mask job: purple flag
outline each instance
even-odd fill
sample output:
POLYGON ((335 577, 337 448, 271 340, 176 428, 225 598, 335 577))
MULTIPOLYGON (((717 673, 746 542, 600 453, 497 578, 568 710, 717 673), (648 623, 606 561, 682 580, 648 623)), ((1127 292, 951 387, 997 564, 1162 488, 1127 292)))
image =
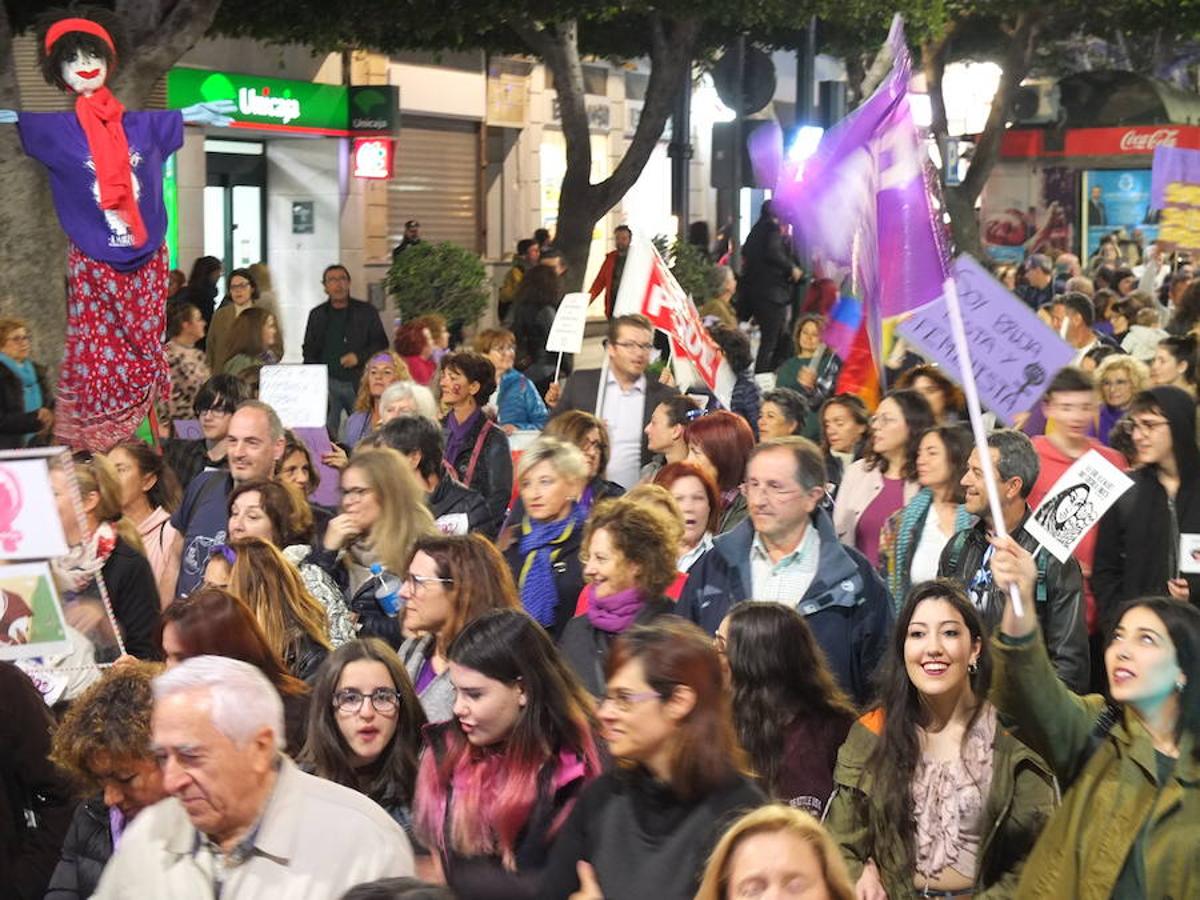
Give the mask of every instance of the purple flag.
POLYGON ((814 257, 839 271, 835 281, 852 273, 858 294, 863 298, 871 326, 872 343, 878 353, 881 321, 913 310, 939 297, 950 267, 939 214, 931 193, 925 139, 913 120, 907 94, 911 65, 900 16, 894 17, 888 41, 893 57, 893 69, 874 94, 849 116, 825 134, 815 154, 799 164, 783 164, 773 197, 778 211, 803 236, 814 257))
POLYGON ((1151 194, 1150 201, 1151 208, 1161 210, 1165 208, 1165 190, 1169 184, 1177 182, 1188 184, 1200 184, 1200 151, 1158 145, 1154 150, 1152 166, 1151 194))

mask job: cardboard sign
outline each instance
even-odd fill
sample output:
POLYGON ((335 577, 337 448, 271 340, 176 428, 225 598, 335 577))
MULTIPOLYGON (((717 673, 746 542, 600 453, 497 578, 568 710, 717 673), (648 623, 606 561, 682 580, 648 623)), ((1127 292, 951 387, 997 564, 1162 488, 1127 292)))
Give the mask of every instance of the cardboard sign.
POLYGON ((1076 460, 1056 482, 1023 527, 1061 562, 1065 562, 1085 535, 1121 495, 1132 486, 1132 480, 1093 449, 1076 460))
POLYGON ((587 310, 590 303, 590 296, 585 292, 566 293, 560 303, 546 343, 546 351, 575 354, 581 351, 587 319, 587 310))
POLYGON ((11 451, 16 455, 4 454, 0 459, 0 559, 11 560, 47 559, 64 555, 68 550, 49 478, 48 458, 18 458, 23 451, 11 451))
POLYGON ((326 424, 328 397, 328 369, 324 364, 263 366, 260 373, 259 399, 272 407, 279 416, 284 426, 289 428, 322 427, 326 424))
POLYGON ((316 490, 312 492, 309 498, 312 502, 325 507, 335 509, 339 507, 341 495, 340 484, 340 471, 323 462, 323 457, 333 449, 325 425, 319 427, 300 427, 293 429, 295 434, 308 448, 314 469, 319 476, 319 484, 316 490))
POLYGON ((0 661, 52 656, 68 652, 71 647, 60 601, 47 562, 8 565, 0 568, 0 661))
MULTIPOLYGON (((1015 416, 1032 408, 1056 373, 1071 362, 1076 351, 1063 341, 1024 304, 972 258, 964 254, 955 261, 954 274, 980 400, 1006 424, 1011 425, 1015 416)), ((961 372, 949 324, 945 297, 940 298, 920 308, 898 326, 899 333, 920 347, 923 353, 946 370, 947 374, 961 384, 961 372)))

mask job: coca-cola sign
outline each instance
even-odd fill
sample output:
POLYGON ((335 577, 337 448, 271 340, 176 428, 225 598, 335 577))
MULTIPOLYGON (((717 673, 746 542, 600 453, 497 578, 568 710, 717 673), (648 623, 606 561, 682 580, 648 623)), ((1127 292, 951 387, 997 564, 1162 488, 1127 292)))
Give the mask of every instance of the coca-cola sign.
POLYGON ((1176 147, 1179 135, 1179 128, 1159 128, 1151 131, 1147 130, 1129 129, 1122 135, 1119 146, 1122 152, 1135 153, 1151 153, 1158 146, 1176 147))

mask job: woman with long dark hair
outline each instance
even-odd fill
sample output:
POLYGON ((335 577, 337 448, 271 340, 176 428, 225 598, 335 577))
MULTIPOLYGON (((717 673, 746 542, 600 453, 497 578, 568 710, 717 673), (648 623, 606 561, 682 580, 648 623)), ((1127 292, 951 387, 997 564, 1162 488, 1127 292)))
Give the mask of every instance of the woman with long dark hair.
POLYGON ((709 637, 691 623, 666 616, 653 625, 632 627, 614 642, 607 661, 607 687, 599 713, 605 739, 618 766, 585 789, 555 845, 540 894, 545 899, 568 897, 581 888, 580 868, 604 897, 638 897, 651 894, 668 899, 694 896, 708 856, 725 827, 744 812, 761 804, 764 798, 746 773, 745 757, 734 734, 730 704, 718 656, 709 637))
POLYGON ((916 478, 916 458, 921 435, 935 424, 929 404, 916 390, 891 391, 880 403, 870 422, 870 432, 865 457, 851 464, 842 475, 833 514, 833 520, 839 540, 858 549, 875 568, 879 566, 879 543, 883 526, 891 515, 913 499, 918 489, 916 478))
POLYGON ((1194 897, 1200 884, 1200 856, 1196 853, 1200 803, 1200 609, 1164 596, 1134 598, 1118 612, 1104 656, 1109 697, 1075 695, 1054 676, 1034 610, 1037 567, 1031 555, 1010 538, 998 543, 991 563, 996 583, 1007 596, 1013 583, 1019 587, 1023 608, 1020 616, 1009 599, 993 642, 997 663, 993 695, 997 708, 1014 723, 1030 746, 1044 754, 1064 791, 1062 806, 1050 819, 1020 878, 1015 897, 1194 897))
POLYGON ((748 516, 746 501, 740 490, 747 464, 755 443, 753 432, 743 417, 725 410, 718 410, 690 421, 685 431, 688 453, 687 459, 707 472, 720 490, 720 518, 717 533, 722 534, 735 527, 748 516))
POLYGON ((733 719, 737 734, 764 791, 773 798, 820 817, 833 790, 833 773, 838 751, 855 718, 856 710, 834 679, 822 652, 804 618, 797 612, 776 602, 745 602, 737 604, 719 625, 714 641, 726 664, 733 703, 733 719))
POLYGON ((400 647, 399 656, 411 679, 427 718, 434 723, 452 720, 455 693, 449 670, 448 650, 460 633, 473 621, 488 612, 498 609, 520 609, 520 603, 509 567, 493 544, 478 534, 440 535, 421 537, 415 544, 400 593, 404 602, 403 623, 405 633, 412 635, 400 647))
POLYGON ((403 664, 391 648, 376 637, 346 643, 327 658, 314 684, 305 746, 299 760, 320 777, 360 791, 382 806, 406 831, 411 829, 411 815, 422 730, 426 720, 403 664))
POLYGON ((118 480, 123 514, 134 523, 142 540, 143 550, 154 574, 161 606, 166 607, 174 597, 179 567, 176 542, 182 540, 170 522, 170 517, 179 504, 181 493, 176 475, 166 464, 162 455, 140 441, 121 443, 111 450, 108 456, 118 480))
POLYGON ((451 678, 457 692, 453 720, 426 728, 427 748, 421 758, 416 791, 415 831, 420 841, 440 856, 448 884, 460 896, 481 900, 534 897, 554 838, 584 785, 599 773, 600 765, 592 733, 595 714, 590 697, 561 659, 545 631, 523 612, 500 610, 485 614, 465 628, 448 650, 451 678))
POLYGON ((1198 353, 1196 336, 1190 334, 1181 336, 1171 336, 1161 340, 1149 365, 1151 378, 1154 385, 1179 387, 1194 398, 1197 394, 1197 379, 1198 353))
POLYGON ((252 307, 239 315, 230 328, 227 351, 229 355, 221 370, 228 374, 248 378, 251 370, 279 362, 280 358, 275 349, 278 333, 278 325, 273 315, 266 310, 258 307, 252 307))
POLYGON ((888 652, 879 671, 880 704, 856 722, 839 754, 826 824, 841 848, 859 897, 915 897, 929 891, 938 896, 1007 896, 1055 803, 1054 780, 1043 760, 998 725, 996 710, 987 700, 993 661, 978 612, 955 582, 935 579, 911 590, 899 615, 888 652))
POLYGON ((941 425, 948 425, 965 418, 965 399, 961 390, 945 373, 941 368, 931 364, 924 363, 906 370, 896 381, 895 389, 911 389, 922 395, 928 403, 936 424, 941 425))

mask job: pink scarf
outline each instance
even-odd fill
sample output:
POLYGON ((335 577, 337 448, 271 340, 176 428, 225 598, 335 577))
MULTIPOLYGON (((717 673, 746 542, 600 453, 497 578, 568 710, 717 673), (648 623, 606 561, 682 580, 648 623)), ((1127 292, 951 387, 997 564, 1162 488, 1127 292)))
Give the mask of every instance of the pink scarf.
POLYGON ((627 589, 601 598, 596 596, 594 585, 589 584, 586 588, 588 605, 587 616, 592 625, 599 630, 615 634, 621 633, 628 629, 645 604, 643 594, 636 587, 627 589))

